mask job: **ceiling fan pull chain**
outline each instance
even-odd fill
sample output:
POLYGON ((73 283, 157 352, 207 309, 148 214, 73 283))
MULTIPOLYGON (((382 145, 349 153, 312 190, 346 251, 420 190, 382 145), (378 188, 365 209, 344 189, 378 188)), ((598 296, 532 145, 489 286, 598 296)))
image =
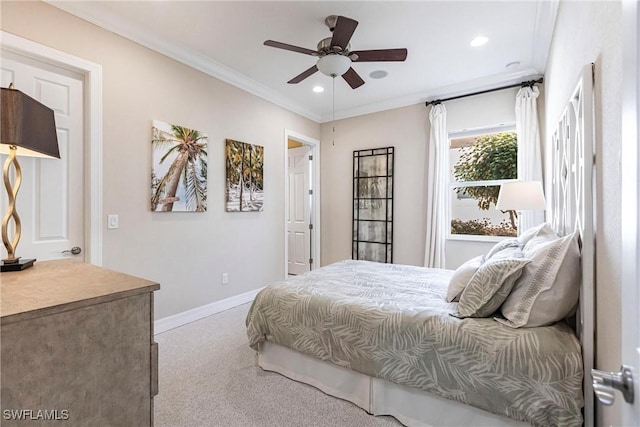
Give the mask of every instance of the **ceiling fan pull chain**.
POLYGON ((335 77, 336 76, 332 77, 332 95, 333 99, 332 112, 332 146, 335 146, 335 77))

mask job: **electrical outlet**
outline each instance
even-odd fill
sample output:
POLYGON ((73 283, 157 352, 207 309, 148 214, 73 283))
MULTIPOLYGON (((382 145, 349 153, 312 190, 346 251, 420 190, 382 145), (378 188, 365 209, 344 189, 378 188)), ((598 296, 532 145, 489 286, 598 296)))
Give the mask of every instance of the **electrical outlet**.
POLYGON ((229 278, 228 273, 223 273, 222 276, 222 284, 225 285, 229 283, 229 278))
POLYGON ((116 214, 109 214, 108 217, 108 229, 117 229, 119 225, 119 216, 116 214))

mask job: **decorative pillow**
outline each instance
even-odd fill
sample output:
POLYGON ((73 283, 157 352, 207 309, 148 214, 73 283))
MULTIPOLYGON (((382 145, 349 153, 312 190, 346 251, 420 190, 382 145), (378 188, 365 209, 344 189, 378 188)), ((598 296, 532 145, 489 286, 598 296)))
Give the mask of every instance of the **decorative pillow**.
POLYGON ((536 226, 530 228, 524 231, 517 239, 522 246, 528 244, 533 238, 540 237, 551 239, 559 238, 557 234, 549 223, 543 223, 536 226))
POLYGON ((492 249, 487 253, 486 258, 489 259, 498 253, 506 249, 513 248, 517 248, 519 249, 523 246, 519 242, 517 238, 510 238, 502 240, 492 247, 492 249))
POLYGON ((469 260, 456 269, 450 280, 446 300, 448 302, 455 302, 459 301, 460 296, 474 274, 484 262, 485 258, 482 254, 481 256, 476 257, 469 260))
POLYGON ((531 261, 522 257, 521 251, 519 257, 515 251, 511 257, 495 257, 486 261, 473 276, 461 295, 457 313, 452 314, 458 318, 475 317, 488 317, 498 310, 509 294, 515 282, 520 276, 524 267, 531 261))
POLYGON ((554 239, 558 237, 549 223, 543 223, 539 225, 528 229, 516 238, 510 238, 499 241, 487 254, 485 258, 489 259, 497 253, 505 249, 514 248, 522 248, 533 238, 537 236, 554 236, 554 239))
POLYGON ((511 293, 507 298, 500 309, 505 319, 495 319, 513 328, 543 326, 552 324, 563 319, 573 310, 579 299, 581 273, 578 241, 579 235, 578 231, 561 238, 554 238, 546 230, 534 237, 526 244, 523 250, 525 257, 530 258, 532 262, 523 269, 522 275, 517 281, 511 293))

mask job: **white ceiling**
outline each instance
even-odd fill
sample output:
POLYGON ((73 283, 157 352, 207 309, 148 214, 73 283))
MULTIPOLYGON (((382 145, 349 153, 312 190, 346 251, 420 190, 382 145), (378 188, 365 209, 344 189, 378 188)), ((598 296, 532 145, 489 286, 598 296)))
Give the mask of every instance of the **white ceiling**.
POLYGON ((343 118, 423 102, 427 100, 514 83, 544 74, 558 4, 556 0, 523 1, 229 1, 48 1, 53 5, 194 67, 318 122, 331 121, 333 116, 332 79, 318 72, 295 86, 285 82, 315 64, 316 59, 311 56, 264 46, 263 42, 269 39, 315 50, 318 41, 331 35, 323 20, 329 15, 341 15, 360 21, 351 40, 351 50, 408 48, 406 62, 353 63, 353 67, 367 83, 353 91, 342 78, 335 79, 335 118, 343 118), (489 42, 484 47, 474 48, 468 44, 477 35, 489 36, 489 42), (389 76, 376 80, 368 75, 375 70, 386 70, 389 76), (311 91, 317 84, 327 89, 319 95, 311 91), (507 64, 518 61, 519 66, 507 68, 507 64))

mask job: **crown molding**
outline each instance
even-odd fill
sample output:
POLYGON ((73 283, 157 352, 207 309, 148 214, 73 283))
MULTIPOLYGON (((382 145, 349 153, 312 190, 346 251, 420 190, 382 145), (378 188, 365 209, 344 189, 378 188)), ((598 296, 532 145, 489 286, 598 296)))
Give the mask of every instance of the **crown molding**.
POLYGON ((534 42, 532 53, 532 65, 543 74, 546 69, 548 54, 551 44, 559 6, 559 0, 538 0, 537 4, 533 38, 534 42))
MULTIPOLYGON (((462 95, 466 93, 487 90, 506 85, 516 84, 526 80, 536 79, 542 77, 541 73, 532 68, 528 68, 514 72, 503 73, 485 77, 447 86, 436 88, 423 92, 404 96, 384 101, 350 109, 336 110, 335 115, 336 120, 349 118, 417 104, 423 103, 429 100, 452 97, 462 95)), ((329 113, 322 115, 320 123, 332 122, 332 115, 329 113)))
POLYGON ((180 46, 147 33, 124 22, 112 14, 103 10, 96 12, 95 5, 90 2, 75 2, 52 0, 43 0, 48 4, 132 41, 169 57, 188 66, 268 101, 279 106, 309 119, 317 123, 320 121, 320 115, 303 107, 277 92, 234 70, 195 51, 180 46))
MULTIPOLYGON (((318 114, 302 106, 277 92, 234 70, 197 52, 182 47, 147 33, 126 23, 108 11, 96 11, 95 5, 90 2, 74 2, 55 0, 43 0, 48 4, 169 57, 188 66, 227 83, 317 123, 332 122, 332 113, 318 114)), ((510 73, 503 73, 448 86, 436 88, 421 92, 349 109, 335 110, 335 120, 344 119, 422 103, 429 99, 443 98, 520 82, 522 80, 540 77, 546 66, 546 53, 550 45, 560 0, 538 0, 534 33, 536 42, 532 51, 533 68, 526 69, 510 73)))

